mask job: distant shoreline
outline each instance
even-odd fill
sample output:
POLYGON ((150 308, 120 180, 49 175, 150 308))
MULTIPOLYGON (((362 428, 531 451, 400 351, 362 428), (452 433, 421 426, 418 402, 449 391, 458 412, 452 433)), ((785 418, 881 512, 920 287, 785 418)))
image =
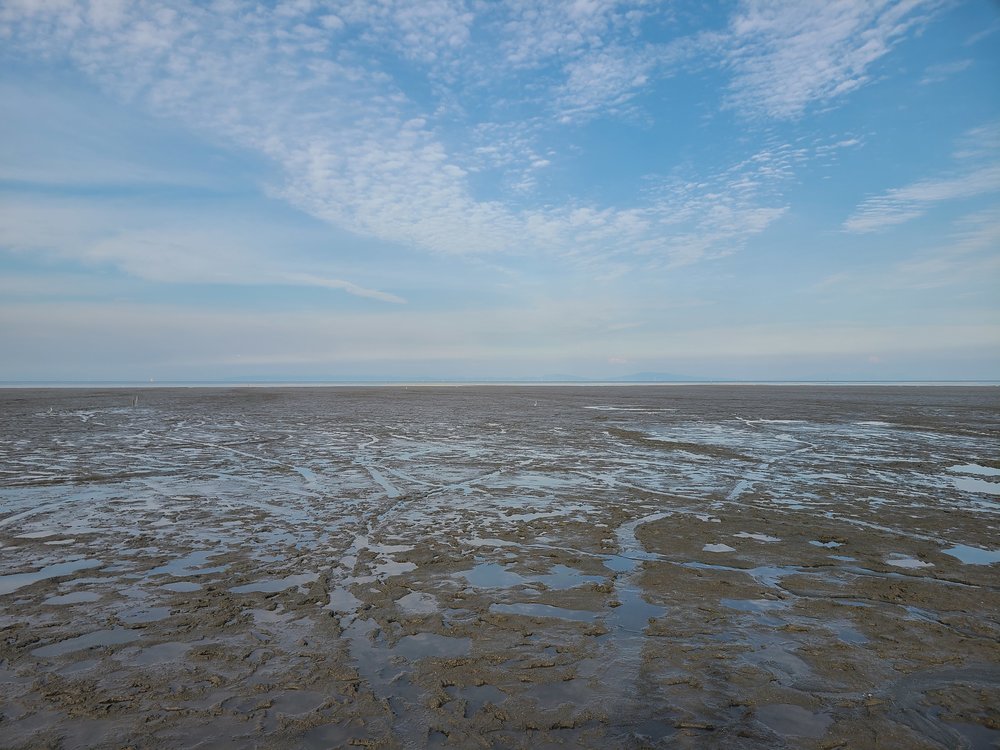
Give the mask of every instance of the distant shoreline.
POLYGON ((999 387, 999 380, 856 381, 725 381, 272 381, 164 381, 160 382, 104 381, 82 382, 34 382, 22 381, 0 382, 0 390, 57 389, 158 389, 181 388, 187 389, 282 388, 431 388, 508 387, 580 388, 729 386, 813 387, 999 387))

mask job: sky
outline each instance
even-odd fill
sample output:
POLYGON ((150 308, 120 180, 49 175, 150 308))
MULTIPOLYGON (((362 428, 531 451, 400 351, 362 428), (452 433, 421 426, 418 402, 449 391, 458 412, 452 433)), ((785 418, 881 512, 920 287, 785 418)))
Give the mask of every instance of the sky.
POLYGON ((650 372, 690 379, 849 380, 1000 379, 1000 2, 993 0, 756 0, 655 2, 603 0, 296 0, 257 3, 124 0, 0 0, 0 381, 91 381, 610 378, 650 372))

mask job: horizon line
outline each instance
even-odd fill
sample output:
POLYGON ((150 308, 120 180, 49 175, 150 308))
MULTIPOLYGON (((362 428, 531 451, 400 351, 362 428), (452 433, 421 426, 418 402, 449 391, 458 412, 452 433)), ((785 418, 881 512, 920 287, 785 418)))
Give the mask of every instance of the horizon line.
POLYGON ((733 379, 661 380, 607 380, 591 379, 556 381, 517 379, 505 380, 449 379, 401 380, 385 379, 332 380, 204 380, 184 379, 156 381, 108 380, 22 380, 0 381, 0 389, 57 388, 61 389, 86 388, 132 389, 141 388, 208 388, 349 387, 463 387, 472 386, 551 387, 595 387, 745 385, 809 386, 814 385, 849 386, 1000 386, 1000 379, 916 379, 912 380, 804 379, 747 380, 733 379))

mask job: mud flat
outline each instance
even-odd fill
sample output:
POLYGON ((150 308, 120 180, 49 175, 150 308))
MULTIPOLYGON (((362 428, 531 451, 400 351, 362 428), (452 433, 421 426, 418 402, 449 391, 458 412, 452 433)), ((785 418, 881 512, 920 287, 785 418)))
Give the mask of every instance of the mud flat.
POLYGON ((118 390, 0 390, 0 744, 4 747, 447 747, 994 748, 1000 740, 1000 394, 996 388, 667 386, 152 390, 138 393, 118 390))

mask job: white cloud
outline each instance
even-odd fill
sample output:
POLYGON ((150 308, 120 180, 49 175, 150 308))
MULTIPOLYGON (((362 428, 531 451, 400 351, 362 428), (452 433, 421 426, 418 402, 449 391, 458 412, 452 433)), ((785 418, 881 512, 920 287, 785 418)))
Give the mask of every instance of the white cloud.
POLYGON ((590 47, 600 47, 609 32, 620 28, 632 29, 639 20, 638 4, 619 0, 511 0, 507 5, 508 17, 503 23, 503 41, 501 45, 507 63, 520 67, 534 67, 556 60, 571 59, 590 47))
POLYGON ((954 75, 970 68, 974 62, 972 59, 964 59, 952 62, 929 66, 925 71, 924 75, 920 81, 921 85, 929 85, 935 83, 942 82, 954 75))
MULTIPOLYGON (((565 198, 560 202, 532 202, 541 170, 557 167, 559 155, 538 144, 563 120, 571 123, 629 109, 640 93, 671 72, 673 63, 714 47, 735 73, 729 104, 785 118, 846 91, 926 13, 927 2, 844 2, 814 6, 760 1, 742 4, 727 33, 706 46, 689 39, 665 47, 643 41, 643 23, 669 23, 669 10, 641 1, 594 0, 530 1, 485 5, 459 0, 325 0, 284 2, 272 7, 223 2, 204 4, 188 0, 88 3, 65 0, 57 3, 11 2, 0 8, 0 31, 13 54, 68 60, 108 91, 209 139, 260 155, 276 165, 284 177, 270 192, 311 215, 353 233, 441 254, 505 253, 560 256, 584 265, 607 259, 617 268, 630 253, 645 264, 678 265, 733 252, 783 214, 787 203, 774 187, 785 183, 799 161, 758 152, 753 159, 712 174, 676 178, 652 200, 608 205, 565 198), (466 112, 462 92, 510 80, 530 68, 541 88, 514 102, 515 122, 490 122, 489 111, 466 112), (506 181, 490 200, 478 195, 471 176, 501 169, 506 181), (412 88, 392 76, 404 68, 384 61, 392 53, 402 59, 407 76, 423 77, 429 101, 408 95, 412 88), (475 33, 493 35, 488 43, 471 45, 475 33)), ((109 252, 130 268, 127 250, 119 243, 109 252)))
POLYGON ((828 103, 868 83, 873 78, 872 67, 913 29, 923 23, 940 3, 936 0, 839 0, 835 2, 802 2, 798 0, 743 0, 726 33, 711 39, 720 47, 733 78, 726 101, 727 105, 746 113, 782 119, 799 117, 812 106, 828 103))
MULTIPOLYGON (((504 202, 479 200, 473 195, 467 173, 471 161, 450 152, 425 113, 398 90, 388 75, 360 60, 357 51, 339 46, 339 31, 326 20, 330 10, 347 25, 360 25, 362 34, 381 41, 391 28, 410 28, 405 54, 427 62, 462 46, 470 21, 451 4, 434 4, 418 11, 396 2, 326 4, 322 15, 310 14, 308 4, 230 12, 226 6, 203 7, 178 0, 172 7, 139 0, 106 24, 87 23, 83 6, 69 2, 57 9, 7 7, 0 20, 21 49, 52 56, 64 54, 117 95, 142 97, 153 111, 216 139, 228 141, 262 154, 280 165, 287 181, 274 192, 308 213, 351 232, 442 253, 552 253, 574 259, 636 251, 685 262, 737 248, 742 239, 765 228, 779 213, 766 206, 754 206, 750 191, 721 198, 715 187, 676 206, 667 201, 635 208, 573 204, 514 209, 504 202), (459 17, 455 28, 436 21, 455 10, 459 17), (740 232, 719 231, 745 218, 740 232), (712 210, 692 210, 697 200, 712 210)), ((532 65, 547 55, 593 51, 596 57, 575 56, 563 103, 588 112, 628 96, 627 87, 642 86, 644 61, 622 63, 621 49, 602 46, 601 30, 628 28, 633 21, 618 4, 577 1, 559 10, 563 20, 549 30, 532 13, 551 14, 549 6, 516 5, 514 16, 540 33, 508 52, 508 58, 532 65), (587 94, 585 84, 602 83, 587 94)), ((520 176, 512 183, 526 191, 545 158, 521 138, 520 176)))
POLYGON ((937 204, 974 198, 1000 191, 1000 125, 993 124, 967 132, 960 149, 955 154, 956 168, 949 174, 923 179, 902 187, 890 189, 879 195, 866 199, 844 223, 844 230, 856 233, 876 232, 920 217, 937 204))
POLYGON ((142 280, 168 283, 303 286, 339 290, 350 295, 397 304, 406 303, 402 297, 328 275, 323 264, 275 251, 291 239, 282 227, 264 226, 243 220, 236 222, 215 214, 209 222, 199 215, 184 215, 189 227, 181 230, 173 226, 178 217, 176 211, 151 211, 128 202, 106 203, 75 199, 33 199, 6 198, 0 216, 0 245, 19 253, 52 257, 97 267, 110 266, 142 280), (307 265, 312 271, 289 271, 296 266, 307 265), (235 224, 240 228, 219 229, 217 225, 235 224))
POLYGON ((985 28, 969 36, 964 42, 965 46, 971 46, 976 44, 986 38, 1000 31, 1000 19, 998 19, 985 28))
MULTIPOLYGON (((346 0, 327 4, 336 11, 333 15, 341 24, 358 26, 366 40, 378 45, 389 45, 406 58, 425 64, 440 63, 448 59, 468 43, 474 15, 465 0, 423 0, 419 2, 409 2, 405 0, 346 0)), ((325 28, 340 28, 339 24, 324 15, 322 23, 325 28)))
POLYGON ((625 48, 608 48, 572 61, 565 66, 566 80, 560 90, 557 100, 560 120, 568 121, 607 112, 621 106, 634 97, 638 91, 647 86, 657 61, 649 51, 635 51, 625 48))
POLYGON ((283 280, 291 284, 342 290, 354 296, 369 298, 399 304, 404 304, 406 300, 397 295, 363 287, 348 281, 321 277, 311 274, 283 274, 275 278, 279 281, 283 280))
POLYGON ((1000 190, 1000 164, 992 164, 954 176, 925 179, 900 188, 891 189, 880 195, 867 199, 845 223, 844 228, 848 231, 858 233, 876 232, 920 217, 936 203, 975 197, 1000 190))
POLYGON ((928 289, 962 284, 966 289, 985 284, 995 289, 1000 279, 1000 207, 970 214, 957 221, 955 229, 943 244, 930 250, 926 250, 894 267, 888 284, 911 289, 928 289))

